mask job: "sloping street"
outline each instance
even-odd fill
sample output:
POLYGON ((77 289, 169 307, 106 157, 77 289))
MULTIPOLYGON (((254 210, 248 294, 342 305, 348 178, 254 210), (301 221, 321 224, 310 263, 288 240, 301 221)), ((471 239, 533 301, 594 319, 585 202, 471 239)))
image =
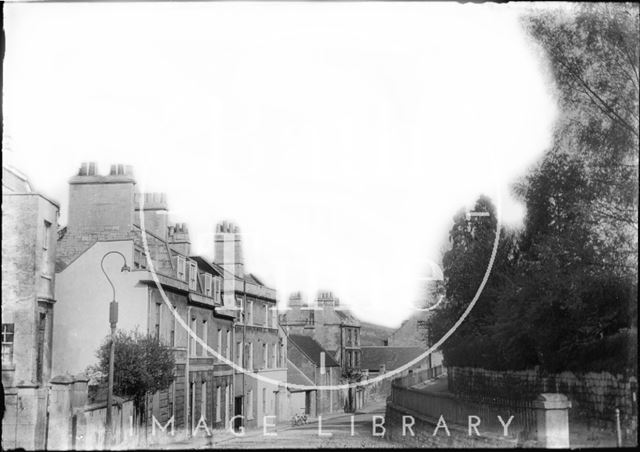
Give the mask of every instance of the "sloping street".
MULTIPOLYGON (((402 444, 388 441, 382 437, 372 436, 372 422, 373 416, 384 416, 385 407, 384 403, 377 403, 359 411, 353 414, 343 413, 323 416, 321 423, 316 418, 301 426, 279 425, 274 428, 267 429, 267 436, 262 428, 248 431, 242 436, 235 436, 229 432, 222 437, 218 436, 212 440, 205 438, 193 438, 192 440, 161 445, 162 449, 190 449, 197 448, 202 449, 217 448, 272 448, 276 449, 287 448, 353 448, 367 447, 386 448, 404 447, 402 444), (353 435, 351 428, 353 415, 353 435)), ((381 426, 378 431, 382 432, 381 426)))

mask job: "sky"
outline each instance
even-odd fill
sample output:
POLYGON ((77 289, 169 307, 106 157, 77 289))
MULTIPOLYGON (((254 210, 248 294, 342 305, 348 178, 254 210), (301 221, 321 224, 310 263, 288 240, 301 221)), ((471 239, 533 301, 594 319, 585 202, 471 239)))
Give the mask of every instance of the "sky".
POLYGON ((213 257, 213 229, 222 219, 237 222, 243 234, 245 268, 276 289, 283 304, 290 292, 302 291, 310 300, 318 290, 331 290, 362 320, 395 327, 415 311, 432 263, 439 262, 453 215, 461 208, 470 208, 481 193, 501 203, 501 222, 514 226, 521 224, 525 208, 512 196, 510 188, 538 160, 549 145, 557 110, 553 86, 542 52, 526 37, 518 21, 524 7, 446 3, 142 3, 88 4, 5 4, 4 116, 3 143, 4 159, 29 177, 34 188, 61 202, 61 226, 66 222, 69 179, 84 161, 96 161, 99 173, 106 174, 111 163, 133 164, 140 190, 167 192, 171 220, 189 224, 193 253, 213 257))

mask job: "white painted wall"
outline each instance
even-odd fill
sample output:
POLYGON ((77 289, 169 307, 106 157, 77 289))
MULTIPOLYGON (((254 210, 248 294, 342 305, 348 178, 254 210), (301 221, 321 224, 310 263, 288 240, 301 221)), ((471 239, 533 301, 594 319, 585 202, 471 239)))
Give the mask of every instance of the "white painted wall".
MULTIPOLYGON (((53 366, 53 375, 66 373, 75 374, 83 372, 88 365, 97 363, 96 351, 110 331, 109 316, 109 304, 112 299, 112 290, 100 268, 100 261, 106 253, 113 250, 121 252, 127 258, 127 264, 131 267, 133 263, 133 241, 99 241, 80 256, 61 272, 56 274, 55 292, 57 301, 54 309, 53 366)), ((148 326, 148 287, 139 283, 140 278, 148 276, 148 271, 120 272, 123 262, 121 257, 115 254, 106 257, 104 266, 116 289, 116 300, 119 304, 118 329, 132 330, 138 327, 142 333, 146 333, 148 326)))
MULTIPOLYGON (((288 411, 286 407, 287 399, 287 391, 285 387, 268 383, 258 379, 257 382, 257 406, 255 410, 257 417, 257 426, 263 426, 264 416, 276 416, 276 399, 274 391, 279 391, 278 396, 278 407, 277 411, 279 420, 286 419, 286 415, 288 411), (263 409, 263 388, 266 389, 266 402, 263 409)), ((258 373, 274 380, 284 383, 287 381, 287 373, 286 369, 276 369, 272 370, 263 370, 258 373)), ((272 419, 269 423, 274 423, 272 419)))

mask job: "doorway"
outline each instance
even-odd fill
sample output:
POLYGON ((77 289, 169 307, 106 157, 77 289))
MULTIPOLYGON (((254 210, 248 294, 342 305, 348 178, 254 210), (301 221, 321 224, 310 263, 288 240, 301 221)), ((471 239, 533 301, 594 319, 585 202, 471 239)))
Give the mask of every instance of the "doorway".
POLYGON ((234 420, 233 427, 234 431, 239 432, 240 428, 243 424, 243 418, 241 417, 243 413, 243 396, 237 396, 234 400, 234 420))

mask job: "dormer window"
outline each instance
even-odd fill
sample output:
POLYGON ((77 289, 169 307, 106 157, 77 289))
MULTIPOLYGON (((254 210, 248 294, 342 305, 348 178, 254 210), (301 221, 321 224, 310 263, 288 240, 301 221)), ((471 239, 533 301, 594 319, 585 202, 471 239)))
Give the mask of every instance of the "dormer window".
POLYGON ((204 292, 206 296, 212 297, 213 295, 213 278, 211 274, 207 273, 205 273, 204 280, 204 292))
POLYGON ((186 261, 184 257, 178 255, 177 260, 177 278, 182 281, 186 280, 186 261))
POLYGON ((213 288, 214 293, 214 297, 216 301, 221 301, 221 279, 217 277, 215 278, 214 279, 214 290, 213 288))
POLYGON ((197 279, 198 271, 197 263, 193 262, 189 262, 189 289, 193 291, 197 291, 197 279))

